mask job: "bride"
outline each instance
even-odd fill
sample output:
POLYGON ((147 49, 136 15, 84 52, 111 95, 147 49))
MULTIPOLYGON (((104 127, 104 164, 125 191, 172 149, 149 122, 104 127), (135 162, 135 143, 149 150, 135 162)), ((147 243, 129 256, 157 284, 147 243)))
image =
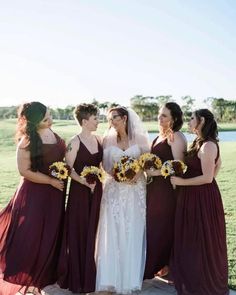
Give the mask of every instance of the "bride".
POLYGON ((109 176, 105 184, 101 203, 100 218, 98 228, 95 258, 97 266, 96 291, 104 291, 115 292, 125 294, 141 289, 145 264, 146 244, 146 234, 145 230, 146 212, 146 185, 144 175, 140 172, 128 183, 117 182, 112 176, 112 169, 115 162, 119 161, 121 157, 125 155, 137 158, 143 153, 149 151, 148 138, 147 133, 143 130, 141 120, 133 110, 118 106, 109 110, 108 115, 108 120, 110 124, 110 128, 104 139, 104 151, 103 166, 109 176))

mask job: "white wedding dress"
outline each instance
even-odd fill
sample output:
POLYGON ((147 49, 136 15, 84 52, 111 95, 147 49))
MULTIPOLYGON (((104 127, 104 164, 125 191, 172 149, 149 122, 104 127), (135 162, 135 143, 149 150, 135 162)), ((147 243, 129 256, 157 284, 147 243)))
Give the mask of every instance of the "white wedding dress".
MULTIPOLYGON (((105 184, 101 203, 100 218, 98 228, 95 256, 97 268, 96 291, 108 291, 126 294, 141 289, 143 278, 145 264, 146 244, 146 234, 145 230, 146 218, 146 184, 144 176, 140 177, 136 184, 129 184, 116 182, 112 176, 109 176, 105 184)), ((145 152, 138 144, 134 144, 124 151, 117 146, 110 146, 104 149, 103 167, 109 174, 115 162, 119 161, 122 155, 126 155, 138 158, 141 153, 145 152)))

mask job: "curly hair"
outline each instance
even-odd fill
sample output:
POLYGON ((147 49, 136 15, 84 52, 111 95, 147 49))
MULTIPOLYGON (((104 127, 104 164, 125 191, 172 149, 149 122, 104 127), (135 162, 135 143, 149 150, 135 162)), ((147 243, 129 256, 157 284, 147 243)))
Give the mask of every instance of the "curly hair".
POLYGON ((88 120, 91 115, 97 116, 95 115, 97 115, 99 111, 97 107, 93 104, 89 104, 83 103, 84 104, 79 104, 79 105, 75 107, 74 112, 74 116, 75 120, 79 123, 80 126, 82 126, 82 120, 84 119, 88 120))
POLYGON ((28 148, 30 152, 31 168, 32 171, 38 171, 42 165, 42 141, 37 131, 38 125, 44 118, 47 110, 46 106, 39 102, 31 102, 29 103, 25 103, 20 106, 18 110, 18 119, 16 133, 16 140, 18 141, 24 136, 29 140, 29 144, 28 148))
POLYGON ((201 130, 201 135, 196 138, 193 142, 189 148, 186 155, 188 156, 192 156, 196 154, 199 150, 203 144, 204 142, 209 141, 216 143, 219 141, 218 136, 218 128, 213 114, 207 109, 201 109, 197 110, 193 113, 196 117, 197 123, 197 127, 200 123, 202 117, 205 120, 201 130))

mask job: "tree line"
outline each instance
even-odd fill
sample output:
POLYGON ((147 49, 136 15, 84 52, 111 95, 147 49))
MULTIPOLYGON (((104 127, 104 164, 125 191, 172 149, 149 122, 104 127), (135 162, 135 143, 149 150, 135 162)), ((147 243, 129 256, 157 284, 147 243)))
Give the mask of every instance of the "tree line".
MULTIPOLYGON (((143 121, 149 121, 156 120, 158 112, 160 107, 167 102, 174 101, 171 95, 159 96, 154 97, 150 96, 136 95, 130 99, 130 105, 139 115, 143 121)), ((215 116, 218 122, 236 122, 236 100, 228 100, 223 98, 209 97, 204 100, 206 107, 211 109, 215 116)), ((73 120, 73 114, 74 106, 70 105, 64 108, 52 108, 51 112, 54 119, 63 120, 73 120)), ((195 106, 196 100, 190 96, 182 96, 180 105, 184 115, 184 119, 188 120, 191 115, 192 111, 197 108, 195 106)), ((95 104, 99 108, 101 117, 104 121, 106 118, 106 113, 109 108, 119 105, 118 103, 106 101, 107 102, 100 102, 94 98, 91 103, 95 104)), ((0 107, 0 119, 16 118, 18 106, 11 106, 9 107, 0 107)))

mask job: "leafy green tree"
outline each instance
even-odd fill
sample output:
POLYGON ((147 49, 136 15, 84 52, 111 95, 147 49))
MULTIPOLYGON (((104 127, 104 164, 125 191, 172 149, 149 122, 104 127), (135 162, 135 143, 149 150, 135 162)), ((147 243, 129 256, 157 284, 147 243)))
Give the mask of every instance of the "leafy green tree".
POLYGON ((173 101, 172 96, 173 95, 160 95, 162 96, 157 96, 156 99, 158 102, 159 107, 160 107, 166 103, 172 101, 173 101))
POLYGON ((0 107, 0 117, 1 119, 5 119, 16 118, 17 116, 17 112, 18 106, 12 106, 10 107, 0 107))
POLYGON ((130 99, 131 105, 131 106, 137 113, 141 118, 143 121, 152 120, 156 117, 159 109, 158 104, 156 98, 149 96, 148 96, 137 95, 130 99))
POLYGON ((219 121, 223 121, 224 112, 225 112, 226 101, 222 98, 214 98, 212 102, 212 108, 217 120, 219 121))
POLYGON ((223 98, 210 97, 206 99, 206 103, 207 102, 211 104, 211 109, 214 114, 217 121, 221 122, 225 122, 236 121, 236 101, 234 100, 227 100, 223 98))
POLYGON ((182 106, 181 107, 181 108, 183 112, 184 120, 189 120, 189 118, 190 118, 193 111, 195 100, 196 99, 194 99, 190 96, 182 96, 181 98, 183 102, 182 106))
POLYGON ((100 105, 99 101, 94 98, 91 103, 98 107, 99 107, 99 103, 100 105))
POLYGON ((74 107, 75 106, 70 105, 66 106, 64 113, 65 119, 67 120, 71 120, 73 119, 73 115, 74 107))

